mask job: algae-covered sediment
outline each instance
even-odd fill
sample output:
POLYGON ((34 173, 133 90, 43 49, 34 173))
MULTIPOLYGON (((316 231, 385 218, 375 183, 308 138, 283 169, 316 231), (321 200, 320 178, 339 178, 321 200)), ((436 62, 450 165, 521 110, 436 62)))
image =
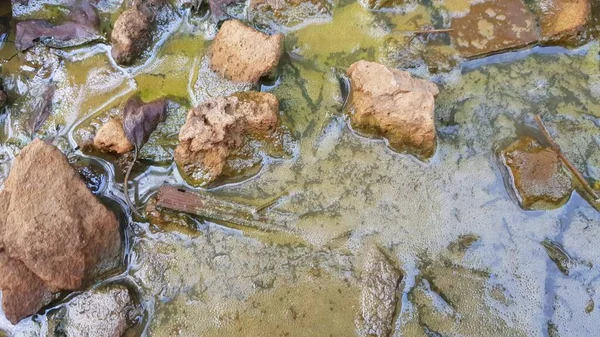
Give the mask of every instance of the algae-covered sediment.
MULTIPOLYGON (((436 102, 437 151, 429 163, 390 150, 383 141, 363 137, 351 130, 344 109, 345 94, 340 87, 346 68, 360 58, 396 66, 405 64, 397 52, 407 43, 425 43, 423 39, 404 38, 404 32, 445 21, 441 15, 462 16, 472 1, 434 1, 393 11, 371 12, 356 2, 334 4, 331 19, 296 28, 287 33, 284 56, 275 77, 262 84, 261 89, 275 94, 280 102, 282 124, 291 132, 285 155, 266 158, 260 172, 248 179, 209 189, 215 195, 258 206, 274 200, 270 211, 297 216, 293 235, 227 227, 201 218, 167 216, 165 221, 131 221, 126 230, 129 243, 123 273, 104 282, 126 281, 138 293, 144 316, 134 333, 150 336, 277 336, 349 336, 355 334, 360 305, 361 256, 372 243, 384 248, 403 272, 393 336, 594 336, 600 315, 597 305, 600 224, 599 205, 583 199, 580 186, 564 206, 547 212, 522 210, 507 189, 497 151, 523 135, 536 136, 532 115, 541 113, 563 151, 597 188, 600 181, 600 66, 598 41, 592 41, 578 48, 541 47, 469 61, 458 60, 455 49, 442 37, 437 48, 452 57, 414 63, 409 72, 435 81, 441 87, 436 102), (560 247, 569 258, 568 274, 560 259, 547 247, 560 247)), ((64 51, 42 49, 17 57, 10 41, 0 51, 3 83, 14 103, 0 119, 0 182, 5 179, 14 157, 33 137, 26 127, 29 103, 34 100, 33 84, 48 82, 50 72, 56 87, 51 116, 35 136, 50 138, 75 161, 90 156, 105 172, 107 180, 100 193, 120 200, 122 175, 115 159, 77 149, 137 91, 146 102, 167 94, 174 102, 168 118, 145 145, 134 177, 141 207, 162 183, 185 184, 171 161, 179 130, 189 109, 212 94, 224 94, 231 88, 202 72, 204 59, 216 26, 181 11, 174 34, 166 34, 154 51, 132 68, 118 67, 110 60, 108 48, 102 44, 64 51)), ((42 336, 50 316, 42 314, 13 326, 0 318, 0 328, 16 336, 42 336)))

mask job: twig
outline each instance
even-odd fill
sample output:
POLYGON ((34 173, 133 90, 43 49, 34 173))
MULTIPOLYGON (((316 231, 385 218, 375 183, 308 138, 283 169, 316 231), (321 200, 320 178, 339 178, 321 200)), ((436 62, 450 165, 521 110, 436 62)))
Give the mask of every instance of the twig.
POLYGON ((164 185, 160 187, 157 198, 157 207, 159 207, 209 218, 210 219, 270 232, 283 232, 291 234, 297 234, 295 229, 292 226, 296 219, 277 213, 264 214, 263 212, 257 212, 257 209, 248 205, 219 198, 205 193, 198 193, 187 190, 181 189, 168 185, 164 185))
POLYGON ((543 122, 540 115, 535 115, 535 120, 539 128, 546 139, 550 144, 552 149, 557 152, 558 155, 561 160, 575 176, 580 183, 586 191, 586 192, 590 194, 594 200, 594 202, 600 202, 600 197, 596 193, 591 187, 583 176, 579 171, 572 163, 564 154, 559 146, 550 135, 543 122))
POLYGON ((425 30, 409 31, 396 31, 402 33, 419 35, 420 34, 440 33, 446 33, 454 31, 454 29, 433 29, 429 30, 425 30))
POLYGON ((133 213, 142 219, 142 215, 140 214, 135 206, 135 204, 131 201, 128 189, 129 178, 133 167, 134 166, 136 161, 137 161, 138 152, 137 145, 134 149, 134 154, 133 159, 128 168, 124 178, 124 189, 125 199, 126 203, 133 213))

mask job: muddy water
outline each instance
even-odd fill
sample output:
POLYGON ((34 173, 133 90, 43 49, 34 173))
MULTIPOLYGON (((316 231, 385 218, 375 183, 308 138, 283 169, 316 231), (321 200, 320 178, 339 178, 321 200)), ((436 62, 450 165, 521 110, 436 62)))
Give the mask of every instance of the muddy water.
MULTIPOLYGON (((532 115, 541 112, 566 154, 591 181, 600 182, 600 45, 594 40, 578 48, 536 47, 471 61, 461 61, 452 47, 443 43, 424 46, 425 53, 414 54, 403 31, 418 30, 422 25, 439 23, 439 4, 406 6, 402 12, 369 12, 357 3, 348 1, 334 6, 333 19, 286 29, 286 53, 276 78, 266 80, 260 89, 274 93, 281 101, 281 117, 291 136, 282 155, 266 157, 260 172, 242 180, 204 188, 217 195, 258 206, 275 199, 271 212, 275 219, 294 218, 294 233, 267 233, 191 217, 163 227, 133 218, 127 226, 128 248, 122 274, 99 283, 126 282, 138 292, 146 317, 130 335, 168 336, 356 336, 364 251, 374 245, 381 247, 404 273, 398 310, 393 323, 395 336, 595 336, 600 315, 600 249, 600 212, 576 191, 564 206, 550 211, 524 211, 518 206, 497 159, 498 149, 524 134, 536 136, 532 115), (347 66, 363 58, 405 68, 440 85, 442 91, 436 101, 437 151, 427 163, 389 150, 384 141, 362 137, 349 128, 343 109, 344 93, 339 82, 347 66)), ((168 94, 174 101, 169 117, 143 149, 135 181, 140 207, 162 183, 186 185, 172 164, 172 154, 188 108, 213 95, 239 90, 206 73, 203 58, 217 27, 182 10, 156 35, 156 45, 134 68, 119 68, 110 57, 109 47, 103 44, 63 51, 42 49, 17 56, 10 42, 1 48, 3 82, 15 102, 0 119, 0 182, 8 174, 11 159, 32 139, 26 123, 36 103, 36 89, 51 81, 57 87, 51 117, 34 136, 52 139, 75 163, 85 159, 105 171, 98 192, 123 204, 121 169, 115 157, 95 155, 78 149, 136 91, 147 101, 168 94)), ((13 326, 0 318, 0 328, 16 336, 54 335, 48 328, 49 315, 39 315, 13 326)), ((443 1, 449 13, 461 13, 469 8, 469 1, 443 1)), ((119 7, 108 1, 107 12, 119 7)))

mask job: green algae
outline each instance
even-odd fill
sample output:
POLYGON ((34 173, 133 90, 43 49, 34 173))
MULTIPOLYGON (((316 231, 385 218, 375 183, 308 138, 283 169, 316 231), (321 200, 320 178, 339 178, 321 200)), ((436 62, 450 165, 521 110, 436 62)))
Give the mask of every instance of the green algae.
MULTIPOLYGON (((286 37, 286 53, 276 82, 263 87, 279 97, 282 120, 294 137, 293 156, 267 162, 253 179, 216 188, 219 195, 257 204, 281 195, 272 207, 273 211, 298 215, 297 236, 261 232, 238 226, 225 227, 205 221, 173 214, 152 225, 131 223, 130 266, 123 278, 133 279, 149 314, 147 332, 151 336, 194 335, 276 335, 355 334, 355 317, 360 305, 358 299, 359 269, 352 259, 364 253, 363 241, 374 241, 390 250, 390 255, 408 273, 401 290, 403 299, 395 325, 398 336, 529 336, 542 335, 550 320, 556 335, 591 335, 597 324, 599 310, 589 310, 590 303, 599 303, 594 268, 600 261, 596 247, 600 233, 598 213, 577 195, 563 207, 546 213, 523 212, 507 193, 495 155, 497 147, 531 131, 533 113, 541 113, 566 154, 591 181, 600 184, 598 137, 600 70, 596 41, 577 53, 554 51, 516 55, 500 60, 492 58, 479 63, 455 64, 447 60, 455 54, 452 45, 419 46, 417 54, 439 59, 424 64, 442 64, 436 77, 419 68, 419 74, 440 82, 442 89, 435 105, 440 148, 429 164, 387 150, 383 142, 360 137, 349 129, 342 111, 344 99, 340 84, 348 64, 363 58, 400 66, 399 58, 391 53, 403 48, 411 36, 403 33, 434 22, 430 9, 423 5, 405 13, 370 12, 357 3, 337 5, 330 22, 302 27, 286 37), (566 254, 586 262, 571 266, 581 277, 575 278, 556 272, 555 260, 540 243, 547 239, 560 245, 566 254), (434 56, 428 51, 437 48, 441 53, 434 56)), ((211 42, 183 28, 184 33, 172 35, 142 69, 115 69, 105 51, 63 60, 59 72, 64 80, 58 87, 58 105, 39 135, 73 138, 70 148, 84 144, 107 119, 119 114, 121 105, 136 92, 147 101, 168 94, 174 101, 169 117, 152 136, 140 155, 144 163, 136 179, 142 194, 155 190, 161 183, 185 183, 168 167, 188 109, 208 96, 198 93, 212 85, 215 80, 200 76, 201 60, 211 42), (58 133, 52 129, 71 124, 58 133)), ((13 119, 9 137, 2 137, 1 168, 30 138, 13 119)), ((432 1, 455 15, 464 11, 469 1, 432 1)), ((19 73, 24 63, 17 57, 2 66, 3 79, 19 73)), ((111 182, 107 192, 119 195, 120 189, 111 182)), ((9 44, 0 53, 4 60, 11 56, 9 44)), ((117 159, 103 156, 103 162, 114 164, 117 159)))

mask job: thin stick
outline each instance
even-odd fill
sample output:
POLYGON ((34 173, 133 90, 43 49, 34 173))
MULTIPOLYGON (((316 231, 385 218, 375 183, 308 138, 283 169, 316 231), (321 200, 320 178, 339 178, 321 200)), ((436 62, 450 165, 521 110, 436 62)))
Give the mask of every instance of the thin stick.
POLYGON ((396 31, 402 33, 419 35, 420 34, 440 33, 446 33, 454 31, 454 29, 434 29, 430 30, 426 30, 410 31, 396 31))
POLYGON ((133 213, 139 217, 142 218, 141 214, 140 214, 135 206, 135 204, 131 201, 128 189, 129 178, 133 167, 134 166, 137 159, 138 154, 138 150, 136 145, 134 151, 133 161, 131 163, 128 168, 124 178, 124 189, 125 199, 126 203, 133 213))
POLYGON ((206 193, 198 193, 166 185, 160 187, 157 198, 157 206, 163 208, 205 217, 210 219, 270 232, 283 232, 291 234, 297 234, 296 231, 292 226, 296 219, 279 213, 259 214, 255 208, 251 206, 215 197, 206 193))
POLYGON ((550 144, 553 150, 557 152, 559 157, 562 161, 575 176, 587 192, 591 195, 595 202, 600 202, 600 197, 596 193, 591 187, 583 176, 567 157, 565 156, 560 147, 554 140, 549 133, 544 124, 542 120, 540 115, 535 115, 535 120, 539 128, 546 139, 550 144))

